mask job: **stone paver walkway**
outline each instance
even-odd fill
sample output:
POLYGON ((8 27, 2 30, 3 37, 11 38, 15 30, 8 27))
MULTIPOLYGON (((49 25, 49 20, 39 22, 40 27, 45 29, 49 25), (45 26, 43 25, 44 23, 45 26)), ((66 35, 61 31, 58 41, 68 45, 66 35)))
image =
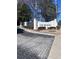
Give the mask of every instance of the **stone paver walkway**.
POLYGON ((47 59, 52 45, 54 40, 54 37, 52 36, 44 35, 40 34, 36 34, 27 32, 25 32, 17 34, 17 59, 47 59))

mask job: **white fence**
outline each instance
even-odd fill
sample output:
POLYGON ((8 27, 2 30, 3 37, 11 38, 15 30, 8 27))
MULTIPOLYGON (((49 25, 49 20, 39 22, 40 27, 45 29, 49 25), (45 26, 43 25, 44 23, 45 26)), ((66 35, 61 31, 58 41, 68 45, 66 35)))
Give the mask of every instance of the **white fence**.
POLYGON ((56 27, 57 26, 57 22, 56 19, 53 20, 49 22, 45 22, 37 21, 35 18, 34 20, 34 30, 36 30, 40 27, 45 27, 47 29, 50 27, 56 27))

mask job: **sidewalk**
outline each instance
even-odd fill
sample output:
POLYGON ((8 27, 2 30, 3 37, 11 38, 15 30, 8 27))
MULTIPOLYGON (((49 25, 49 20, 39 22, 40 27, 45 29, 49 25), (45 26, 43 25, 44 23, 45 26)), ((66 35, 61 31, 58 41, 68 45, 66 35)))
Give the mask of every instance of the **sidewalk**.
POLYGON ((56 34, 54 42, 52 45, 48 58, 49 59, 61 59, 61 34, 56 34))

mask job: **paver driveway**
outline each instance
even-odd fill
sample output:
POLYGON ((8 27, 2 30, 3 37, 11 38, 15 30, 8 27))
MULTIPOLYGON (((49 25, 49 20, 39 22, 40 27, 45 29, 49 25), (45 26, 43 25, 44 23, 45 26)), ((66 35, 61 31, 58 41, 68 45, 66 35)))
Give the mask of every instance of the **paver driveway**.
POLYGON ((17 34, 17 59, 47 59, 47 58, 49 54, 49 52, 54 40, 54 37, 46 35, 38 34, 31 33, 23 31, 25 32, 17 34))

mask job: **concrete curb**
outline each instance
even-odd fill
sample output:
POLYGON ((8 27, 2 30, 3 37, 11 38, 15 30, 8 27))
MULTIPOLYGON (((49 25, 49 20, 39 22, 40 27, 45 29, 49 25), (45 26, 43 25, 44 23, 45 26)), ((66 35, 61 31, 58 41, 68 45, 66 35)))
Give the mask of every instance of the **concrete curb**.
POLYGON ((34 30, 30 30, 25 28, 20 28, 28 32, 38 34, 47 35, 52 36, 56 36, 53 34, 47 33, 39 32, 34 30))

